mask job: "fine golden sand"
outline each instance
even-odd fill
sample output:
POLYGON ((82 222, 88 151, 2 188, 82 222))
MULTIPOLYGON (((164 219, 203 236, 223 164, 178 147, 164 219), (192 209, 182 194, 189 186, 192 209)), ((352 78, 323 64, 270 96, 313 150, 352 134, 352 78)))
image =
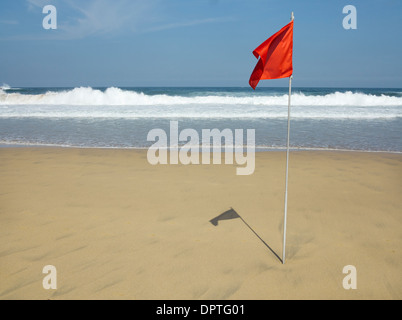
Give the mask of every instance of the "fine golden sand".
POLYGON ((281 265, 285 166, 285 154, 281 152, 257 153, 256 170, 253 176, 237 176, 234 165, 185 165, 152 166, 147 162, 146 151, 123 150, 34 148, 0 148, 0 299, 294 299, 402 299, 402 195, 402 154, 339 152, 291 152, 290 164, 288 228, 286 265, 281 265), (51 264, 57 268, 57 290, 44 290, 42 268, 51 264), (342 285, 345 275, 341 272, 346 265, 355 265, 357 272, 357 290, 345 290, 342 285))

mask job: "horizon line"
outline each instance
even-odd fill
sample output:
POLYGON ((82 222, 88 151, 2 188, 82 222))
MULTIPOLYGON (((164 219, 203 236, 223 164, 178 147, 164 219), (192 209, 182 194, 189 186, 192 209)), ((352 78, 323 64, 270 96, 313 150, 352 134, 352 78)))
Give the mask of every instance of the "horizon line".
MULTIPOLYGON (((62 86, 58 85, 54 86, 47 85, 43 86, 17 86, 11 86, 4 82, 3 84, 11 87, 6 89, 9 90, 24 88, 113 88, 111 87, 118 88, 252 88, 249 86, 232 86, 212 85, 208 86, 202 85, 184 86, 174 85, 161 85, 145 86, 143 85, 139 86, 131 85, 133 86, 125 85, 90 85, 66 86, 62 86)), ((293 88, 309 88, 332 89, 402 89, 402 87, 391 87, 387 86, 385 87, 363 86, 293 86, 293 88)), ((259 89, 282 88, 288 88, 288 86, 260 86, 259 89)), ((1 85, 0 89, 4 89, 1 85)))

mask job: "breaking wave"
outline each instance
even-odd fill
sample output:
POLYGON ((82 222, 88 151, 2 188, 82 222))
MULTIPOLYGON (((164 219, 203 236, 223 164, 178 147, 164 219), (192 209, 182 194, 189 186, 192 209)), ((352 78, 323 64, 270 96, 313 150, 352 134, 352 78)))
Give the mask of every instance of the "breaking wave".
POLYGON ((0 88, 0 90, 7 91, 5 90, 10 90, 11 88, 8 84, 4 84, 3 82, 3 84, 0 88))
MULTIPOLYGON (((276 118, 281 119, 287 117, 288 94, 256 94, 252 92, 231 93, 225 92, 208 92, 203 95, 199 93, 183 95, 149 94, 112 87, 103 91, 87 87, 82 87, 63 91, 50 91, 40 94, 33 94, 17 92, 8 92, 0 88, 0 118, 112 118, 116 119, 151 118, 224 118, 241 119, 276 118)), ((347 91, 313 95, 297 92, 292 95, 292 117, 302 119, 389 119, 402 118, 402 96, 377 95, 347 91)))
MULTIPOLYGON (((131 91, 113 87, 109 88, 104 91, 87 87, 82 87, 64 91, 50 91, 43 94, 32 94, 10 93, 4 92, 8 89, 4 84, 0 91, 0 105, 58 105, 81 106, 128 106, 181 105, 243 105, 286 106, 288 101, 288 95, 274 95, 257 96, 252 94, 245 96, 216 95, 202 96, 174 96, 162 94, 158 95, 149 95, 139 92, 131 91)), ((302 93, 294 93, 292 96, 292 106, 299 106, 402 106, 402 97, 382 95, 379 96, 370 94, 358 93, 349 92, 337 92, 325 95, 306 95, 302 93)))

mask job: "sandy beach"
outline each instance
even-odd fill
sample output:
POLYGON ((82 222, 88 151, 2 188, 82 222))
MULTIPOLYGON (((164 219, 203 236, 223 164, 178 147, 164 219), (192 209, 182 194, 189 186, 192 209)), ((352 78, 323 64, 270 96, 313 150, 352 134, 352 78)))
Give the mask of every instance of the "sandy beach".
POLYGON ((281 264, 285 169, 285 152, 262 152, 256 154, 256 170, 252 176, 237 176, 234 165, 184 165, 152 166, 147 162, 146 151, 101 149, 24 148, 0 148, 0 299, 265 299, 402 299, 402 196, 402 154, 304 151, 291 153, 290 164, 287 258, 285 266, 281 264), (57 268, 57 290, 44 290, 42 268, 51 264, 57 268), (355 265, 357 272, 357 290, 345 290, 342 285, 345 275, 341 272, 346 265, 355 265))

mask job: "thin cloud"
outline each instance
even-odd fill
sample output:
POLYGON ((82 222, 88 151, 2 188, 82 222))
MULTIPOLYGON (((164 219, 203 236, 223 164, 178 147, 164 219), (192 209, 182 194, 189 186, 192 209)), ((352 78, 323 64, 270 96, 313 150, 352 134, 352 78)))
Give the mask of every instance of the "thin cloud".
POLYGON ((226 22, 235 20, 233 18, 225 17, 209 18, 161 23, 162 20, 169 21, 169 17, 166 17, 165 13, 161 11, 162 5, 161 0, 90 0, 81 1, 75 0, 26 0, 29 10, 36 11, 46 5, 51 4, 55 6, 57 10, 58 20, 57 30, 29 35, 13 35, 12 40, 68 40, 83 39, 89 37, 106 37, 125 33, 142 33, 155 32, 173 29, 191 27, 200 25, 226 22))
POLYGON ((145 32, 154 32, 161 31, 178 28, 190 27, 205 24, 218 23, 223 22, 234 21, 234 19, 229 17, 223 17, 221 18, 212 18, 202 19, 184 22, 180 22, 167 24, 154 27, 145 30, 145 32))
POLYGON ((15 20, 0 20, 0 24, 12 25, 16 25, 19 24, 19 21, 15 20))
MULTIPOLYGON (((51 4, 55 6, 57 10, 58 20, 57 30, 51 33, 31 35, 31 39, 66 40, 80 39, 95 35, 108 35, 117 33, 126 30, 132 31, 137 29, 141 24, 146 22, 146 18, 159 0, 113 0, 87 0, 83 1, 71 0, 57 1, 59 0, 26 0, 29 11, 36 11, 46 5, 51 4)), ((26 38, 27 36, 20 35, 19 37, 26 38)))
POLYGON ((79 5, 72 1, 68 1, 68 4, 79 13, 80 17, 71 20, 59 26, 59 29, 64 32, 65 36, 73 38, 84 38, 93 35, 104 35, 116 33, 117 31, 132 30, 138 27, 141 23, 145 22, 146 17, 146 13, 152 9, 154 1, 149 0, 145 1, 141 0, 122 0, 118 1, 98 0, 92 0, 84 3, 79 1, 79 5))
POLYGON ((31 10, 38 7, 43 8, 45 5, 52 4, 50 0, 27 0, 28 8, 31 10))

